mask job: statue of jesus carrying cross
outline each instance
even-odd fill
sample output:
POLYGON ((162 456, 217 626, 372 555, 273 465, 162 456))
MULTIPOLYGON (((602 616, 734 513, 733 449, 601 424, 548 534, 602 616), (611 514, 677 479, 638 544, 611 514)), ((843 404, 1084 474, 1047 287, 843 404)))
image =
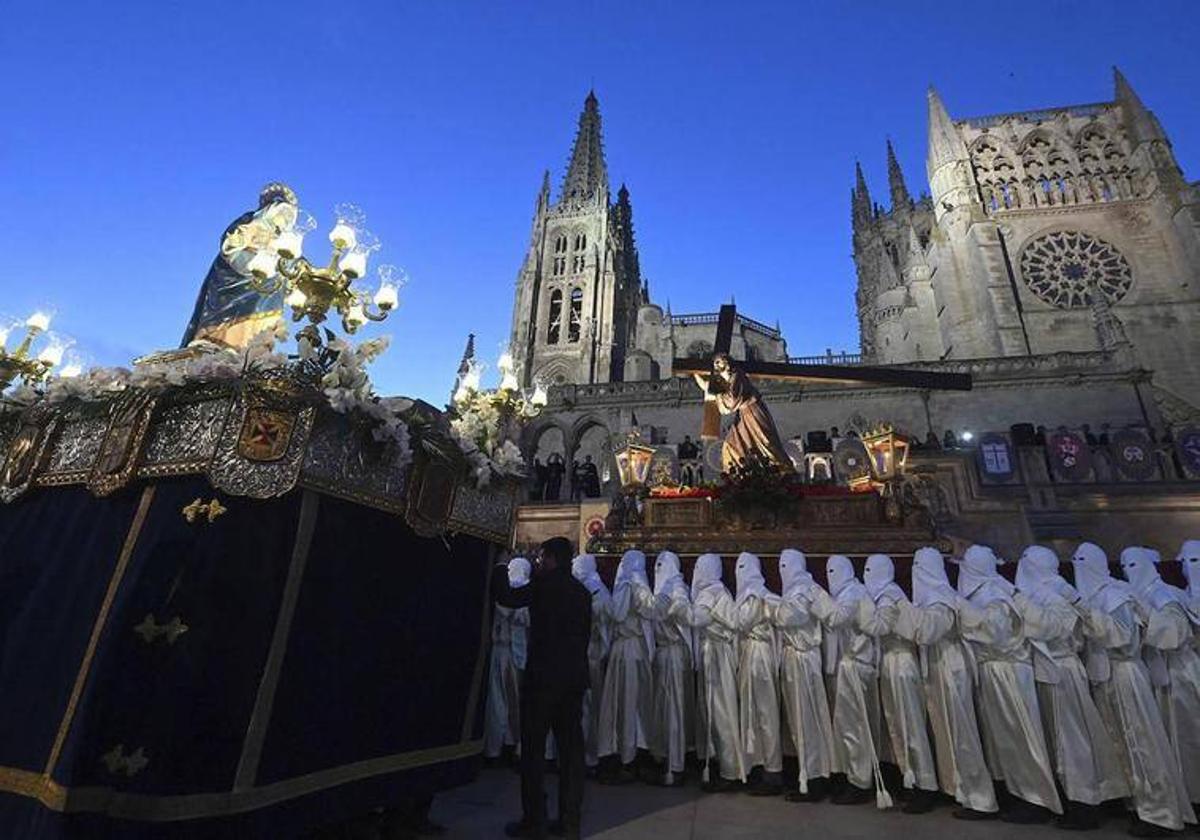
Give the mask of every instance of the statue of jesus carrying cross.
POLYGON ((722 449, 722 469, 727 472, 737 466, 756 460, 773 464, 782 472, 791 472, 793 468, 771 415, 753 382, 753 378, 803 382, 833 382, 890 386, 929 390, 971 390, 971 375, 894 367, 878 367, 854 365, 796 364, 773 362, 734 362, 729 354, 737 312, 733 305, 723 305, 720 311, 713 355, 707 359, 679 358, 673 361, 673 375, 691 375, 705 396, 705 411, 701 434, 702 439, 713 440, 720 438, 720 414, 734 415, 734 421, 725 437, 722 449))

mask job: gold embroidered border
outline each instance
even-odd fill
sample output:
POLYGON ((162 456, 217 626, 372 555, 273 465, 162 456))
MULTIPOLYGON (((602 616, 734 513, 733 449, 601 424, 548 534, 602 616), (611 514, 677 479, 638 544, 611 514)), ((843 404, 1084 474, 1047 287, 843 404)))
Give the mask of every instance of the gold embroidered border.
POLYGON ((63 813, 100 812, 118 818, 157 822, 166 822, 226 816, 258 809, 341 785, 380 775, 478 755, 482 750, 482 739, 360 761, 253 788, 230 792, 157 796, 119 792, 107 787, 86 787, 70 788, 59 784, 43 774, 0 766, 0 790, 36 800, 49 809, 63 813))
POLYGON ((236 772, 233 787, 235 792, 251 788, 255 782, 288 642, 292 623, 314 534, 321 495, 311 490, 305 490, 303 494, 293 551, 271 642, 236 772))
POLYGON ((155 494, 155 486, 149 485, 144 489, 139 503, 98 613, 63 716, 44 769, 46 777, 51 774, 58 759, 69 730, 93 660, 100 636, 105 627, 109 613, 148 514, 155 494))

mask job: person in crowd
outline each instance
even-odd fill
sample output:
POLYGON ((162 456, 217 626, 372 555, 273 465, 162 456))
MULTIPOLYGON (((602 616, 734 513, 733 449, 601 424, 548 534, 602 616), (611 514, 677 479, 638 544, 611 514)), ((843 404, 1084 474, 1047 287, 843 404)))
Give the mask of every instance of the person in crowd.
POLYGON ((877 661, 877 642, 870 632, 875 620, 875 607, 865 587, 855 576, 852 562, 842 554, 828 557, 826 568, 829 593, 833 600, 833 608, 825 620, 825 671, 834 675, 836 689, 832 719, 836 766, 846 777, 846 784, 832 797, 835 804, 858 804, 869 800, 874 784, 878 804, 883 808, 890 804, 879 768, 877 745, 881 743, 877 661))
POLYGON ((750 772, 748 791, 755 795, 777 795, 781 793, 782 751, 777 674, 777 649, 772 618, 779 598, 767 589, 758 556, 744 551, 738 558, 736 566, 736 599, 735 604, 739 652, 738 675, 739 715, 746 765, 750 772))
POLYGON ((544 838, 548 831, 569 838, 579 838, 584 778, 583 737, 581 723, 583 697, 589 686, 588 648, 591 635, 591 595, 571 573, 572 546, 569 540, 558 536, 541 544, 537 573, 527 585, 512 587, 508 570, 498 565, 491 584, 498 604, 511 609, 528 609, 529 621, 528 655, 521 687, 521 784, 522 818, 504 828, 509 837, 544 838), (547 825, 544 786, 545 765, 543 752, 549 731, 554 733, 559 763, 559 816, 555 825, 547 825))
POLYGON ((925 438, 924 444, 926 449, 930 451, 939 451, 943 448, 941 442, 933 430, 929 429, 925 438))
POLYGON ((668 786, 681 786, 684 782, 686 756, 693 741, 694 665, 693 634, 691 623, 692 606, 688 587, 683 578, 679 558, 674 552, 664 551, 656 559, 654 579, 655 611, 654 615, 653 708, 651 735, 651 752, 659 766, 654 773, 651 781, 668 786))
POLYGON ((936 548, 924 547, 915 552, 912 570, 912 608, 902 605, 896 628, 897 634, 911 633, 911 639, 921 647, 921 660, 930 725, 933 735, 941 790, 956 800, 960 807, 952 813, 957 819, 982 820, 994 817, 999 810, 994 787, 985 759, 973 697, 973 660, 960 633, 957 615, 959 597, 948 580, 942 554, 936 548))
POLYGON ((600 704, 598 749, 602 762, 600 781, 611 784, 632 781, 635 777, 635 761, 644 758, 649 747, 653 705, 652 665, 654 652, 654 629, 655 599, 646 574, 646 557, 640 550, 625 551, 618 567, 613 589, 610 613, 613 637, 600 704))
POLYGON ((697 728, 696 747, 698 758, 703 762, 704 788, 707 792, 724 792, 737 789, 747 776, 739 719, 736 645, 737 629, 735 605, 732 597, 722 580, 722 560, 717 554, 704 554, 697 559, 693 572, 691 591, 693 605, 692 622, 697 634, 697 728))
POLYGON ((1163 714, 1168 734, 1177 756, 1193 807, 1200 801, 1200 727, 1196 723, 1200 718, 1200 655, 1196 650, 1196 630, 1200 620, 1190 607, 1187 593, 1163 581, 1157 567, 1159 556, 1157 551, 1142 546, 1123 549, 1120 560, 1123 572, 1133 591, 1146 624, 1143 640, 1143 651, 1163 714))
POLYGON ((1107 446, 1110 442, 1111 427, 1109 423, 1103 423, 1101 427, 1101 431, 1098 437, 1098 444, 1102 446, 1107 446))
POLYGON ((592 595, 592 616, 591 635, 588 646, 589 688, 584 697, 582 716, 585 750, 585 766, 593 771, 598 765, 598 710, 611 641, 610 609, 611 594, 599 575, 594 555, 583 553, 572 560, 572 574, 592 595))
POLYGON ((535 457, 533 465, 533 480, 531 490, 531 501, 543 501, 545 498, 545 494, 548 475, 547 467, 541 462, 540 458, 535 457))
POLYGON ((942 448, 946 450, 952 450, 958 448, 958 438, 952 429, 946 429, 943 436, 942 448))
POLYGON ((828 595, 814 580, 808 570, 806 556, 797 549, 784 549, 779 560, 782 593, 774 618, 780 649, 780 689, 788 742, 784 747, 785 756, 792 753, 797 764, 796 788, 787 792, 787 800, 794 802, 816 802, 828 795, 835 766, 832 724, 823 676, 821 656, 822 634, 821 619, 831 614, 834 605, 828 595))
POLYGON ((693 460, 699 457, 699 449, 695 442, 694 443, 689 435, 685 435, 684 441, 678 445, 677 452, 679 460, 693 460))
POLYGON ((546 472, 544 501, 555 502, 560 501, 561 490, 563 479, 566 472, 566 464, 562 454, 555 452, 550 455, 545 468, 546 472))
POLYGON ((1129 787, 1135 814, 1130 833, 1139 837, 1167 836, 1197 821, 1151 686, 1149 673, 1141 657, 1142 624, 1138 616, 1136 598, 1128 583, 1111 578, 1107 555, 1099 546, 1086 541, 1075 550, 1072 560, 1074 579, 1086 628, 1086 667, 1097 707, 1117 748, 1124 776, 1129 787))
POLYGON ((999 560, 988 546, 972 545, 964 554, 958 580, 960 626, 978 665, 977 707, 980 711, 985 751, 994 780, 1002 781, 1014 800, 1003 810, 1002 819, 1016 823, 1044 822, 1053 814, 1063 814, 1040 716, 1033 669, 1019 609, 1013 597, 1014 587, 998 573, 999 560))
POLYGON ((885 553, 868 556, 864 569, 863 582, 874 604, 877 623, 875 629, 881 649, 879 664, 879 690, 892 756, 902 775, 902 785, 910 792, 902 810, 906 813, 924 813, 936 807, 938 786, 933 750, 929 741, 924 686, 912 629, 907 626, 897 628, 899 617, 908 613, 909 599, 896 583, 894 561, 885 553))
POLYGON ((1035 679, 1045 735, 1059 784, 1066 797, 1066 813, 1060 822, 1065 828, 1090 829, 1099 827, 1098 805, 1129 795, 1118 761, 1115 746, 1090 694, 1087 674, 1077 653, 1083 642, 1083 623, 1076 605, 1080 595, 1059 573, 1059 558, 1046 546, 1035 545, 1027 547, 1018 561, 1015 602, 1021 614, 1025 633, 1031 644, 1035 679))
POLYGON ((1098 446, 1100 442, 1097 436, 1091 430, 1090 424, 1085 423, 1080 427, 1086 443, 1090 446, 1098 446))
POLYGON ((584 495, 588 498, 598 498, 601 494, 601 490, 599 473, 596 465, 593 461, 591 454, 585 456, 584 461, 580 466, 580 473, 582 477, 584 488, 584 495))
MULTIPOLYGON (((485 718, 484 759, 495 761, 505 754, 512 761, 520 746, 520 686, 526 662, 527 644, 528 610, 497 605, 493 612, 492 637, 492 653, 489 670, 489 682, 485 718)), ((525 557, 514 557, 506 563, 508 585, 515 590, 529 585, 532 566, 525 557)))

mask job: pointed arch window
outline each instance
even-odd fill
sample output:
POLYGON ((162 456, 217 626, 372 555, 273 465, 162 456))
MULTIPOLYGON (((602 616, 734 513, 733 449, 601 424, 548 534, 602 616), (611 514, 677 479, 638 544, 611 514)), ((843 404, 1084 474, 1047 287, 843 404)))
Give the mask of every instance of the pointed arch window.
POLYGON ((547 344, 556 344, 560 342, 562 314, 563 295, 561 290, 554 290, 550 296, 549 319, 547 338, 547 344))
POLYGON ((582 306, 583 302, 583 292, 578 286, 572 289, 570 297, 570 307, 568 329, 568 341, 573 343, 579 341, 581 336, 582 306))

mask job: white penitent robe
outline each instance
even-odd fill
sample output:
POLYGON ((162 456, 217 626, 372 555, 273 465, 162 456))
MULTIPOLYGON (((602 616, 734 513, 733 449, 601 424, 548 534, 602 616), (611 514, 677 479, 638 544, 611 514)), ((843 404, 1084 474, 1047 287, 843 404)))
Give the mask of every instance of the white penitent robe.
POLYGON ((584 734, 585 764, 593 768, 598 762, 598 707, 604 684, 606 667, 611 642, 610 615, 611 595, 597 572, 595 556, 581 555, 573 560, 572 573, 592 594, 592 610, 591 633, 588 648, 590 686, 584 697, 582 712, 582 726, 584 734))
POLYGON ((512 646, 512 615, 514 610, 496 605, 493 612, 492 633, 492 645, 485 722, 484 755, 488 758, 497 758, 505 745, 516 747, 519 743, 519 706, 509 698, 519 698, 520 670, 514 664, 512 646))
POLYGON ((1150 548, 1126 548, 1121 555, 1122 568, 1133 589, 1146 624, 1143 640, 1143 651, 1170 739, 1178 758, 1184 780, 1192 803, 1200 802, 1200 702, 1200 656, 1196 649, 1199 618, 1190 608, 1187 593, 1162 581, 1157 569, 1158 553, 1150 548))
POLYGON ((777 674, 776 640, 774 636, 773 615, 778 598, 766 589, 759 560, 755 555, 744 552, 739 556, 736 568, 737 592, 735 612, 739 646, 738 677, 739 715, 746 766, 748 770, 761 765, 768 774, 782 772, 782 749, 777 674))
POLYGON ((610 614, 612 622, 613 640, 606 672, 599 713, 598 752, 600 756, 618 754, 623 765, 631 763, 639 749, 650 749, 650 725, 653 707, 651 666, 653 651, 652 623, 656 603, 645 573, 645 555, 639 551, 627 551, 621 560, 614 585, 610 614))
MULTIPOLYGON (((505 745, 519 750, 520 740, 520 683, 526 660, 529 617, 528 608, 512 609, 496 605, 493 614, 492 637, 492 655, 489 670, 488 700, 485 710, 485 732, 484 755, 489 758, 498 757, 505 745)), ((529 584, 532 567, 526 558, 516 557, 508 562, 509 584, 515 589, 529 584)))
POLYGON ((870 632, 875 619, 875 608, 863 584, 856 579, 849 559, 839 554, 829 558, 826 566, 829 589, 834 601, 834 608, 826 618, 825 667, 835 674, 836 695, 832 719, 837 770, 845 773, 849 782, 859 788, 868 789, 872 787, 878 767, 877 746, 880 742, 880 710, 876 664, 877 644, 870 632))
POLYGON ((894 580, 894 563, 888 555, 877 554, 868 557, 864 572, 864 584, 877 608, 875 630, 881 649, 879 672, 881 700, 893 757, 901 772, 904 787, 937 792, 938 786, 933 751, 928 735, 924 685, 911 626, 907 623, 898 626, 900 615, 907 614, 910 602, 894 580))
POLYGON ((827 593, 817 585, 807 570, 805 556, 794 548, 782 551, 779 565, 782 584, 782 597, 775 613, 775 623, 780 649, 780 692, 787 732, 784 752, 798 756, 800 793, 807 793, 809 779, 829 777, 835 770, 832 722, 823 678, 821 654, 822 638, 821 618, 832 614, 833 604, 827 593))
POLYGON ((986 764, 974 703, 974 662, 959 632, 956 609, 957 597, 947 578, 941 552, 928 546, 916 552, 913 565, 913 606, 897 619, 897 633, 911 628, 911 639, 920 646, 929 720, 933 734, 941 789, 965 808, 991 814, 998 810, 993 781, 986 764))
POLYGON ((718 762, 720 776, 727 781, 745 781, 748 770, 743 752, 738 707, 737 658, 736 653, 737 631, 734 601, 721 579, 722 573, 721 558, 713 553, 697 558, 692 581, 692 623, 697 632, 697 651, 696 748, 698 757, 706 763, 714 759, 718 762))
POLYGON ((1148 671, 1141 658, 1141 629, 1132 592, 1126 584, 1110 577, 1107 557, 1100 547, 1086 542, 1076 549, 1073 561, 1076 583, 1087 609, 1087 669, 1097 707, 1119 749, 1118 754, 1139 820, 1170 830, 1179 830, 1196 820, 1152 688, 1148 671))
POLYGON ((978 703, 988 766, 995 780, 1004 782, 1010 793, 1024 801, 1061 814, 1063 810, 1057 791, 1039 710, 1033 669, 1019 611, 1012 598, 1013 587, 995 571, 999 561, 988 547, 975 545, 965 552, 959 578, 959 593, 967 600, 959 605, 960 628, 978 664, 978 703))
POLYGON ((662 552, 656 560, 654 587, 655 593, 653 683, 653 713, 651 735, 651 751, 656 759, 665 763, 668 783, 685 769, 686 755, 693 740, 694 729, 693 706, 694 698, 691 605, 688 588, 682 577, 679 559, 673 552, 662 552))
POLYGON ((1073 605, 1079 594, 1058 574, 1059 558, 1049 549, 1042 546, 1029 546, 1021 557, 1016 575, 1018 590, 1015 601, 1022 616, 1024 631, 1031 643, 1035 677, 1044 730, 1057 777, 1069 801, 1091 805, 1128 796, 1128 789, 1118 761, 1115 743, 1103 722, 1092 698, 1086 673, 1077 652, 1083 646, 1083 632, 1079 613, 1073 605))

